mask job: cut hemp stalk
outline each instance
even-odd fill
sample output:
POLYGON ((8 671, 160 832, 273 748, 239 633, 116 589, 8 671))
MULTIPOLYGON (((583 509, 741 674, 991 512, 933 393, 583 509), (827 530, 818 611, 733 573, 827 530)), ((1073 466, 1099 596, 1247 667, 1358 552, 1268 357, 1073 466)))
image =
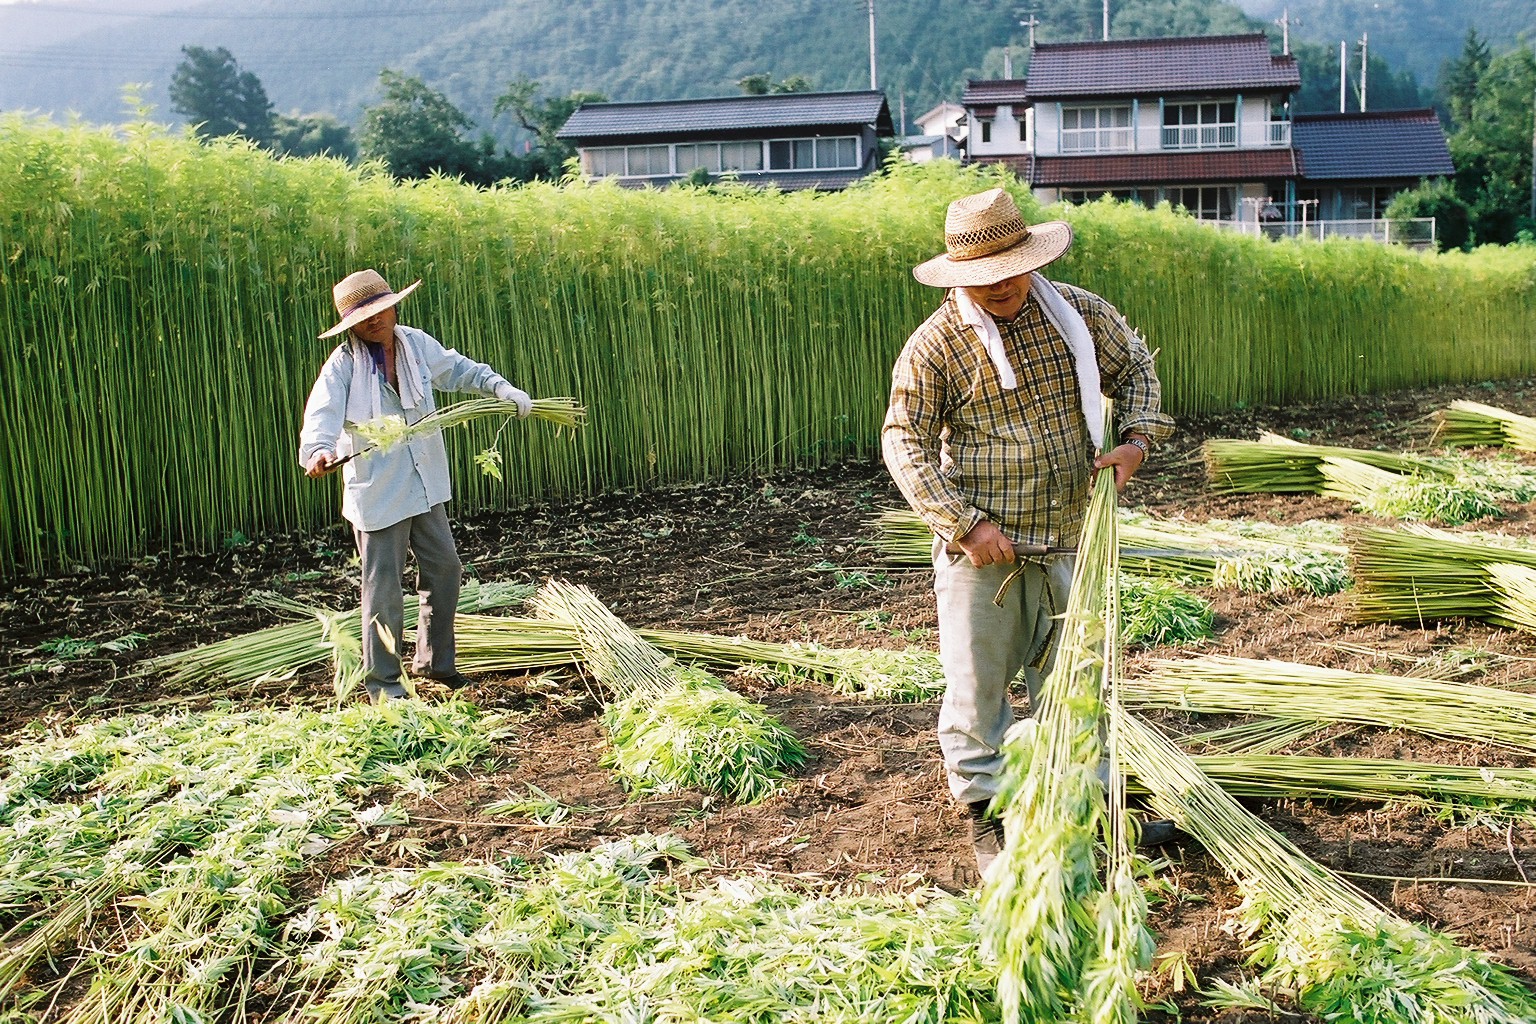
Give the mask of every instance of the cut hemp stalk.
POLYGON ((605 761, 614 766, 629 787, 638 792, 664 792, 686 787, 700 788, 740 802, 757 802, 779 791, 785 771, 804 763, 805 750, 796 737, 758 705, 725 687, 718 679, 699 669, 679 665, 628 627, 586 588, 551 580, 534 596, 535 611, 551 620, 569 622, 575 627, 585 664, 613 697, 604 701, 603 723, 611 742, 605 761))
MULTIPOLYGON (((1330 523, 1312 521, 1291 526, 1235 520, 1192 521, 1159 518, 1125 509, 1118 512, 1117 532, 1122 546, 1121 567, 1140 576, 1173 578, 1182 582, 1254 592, 1270 592, 1298 589, 1323 596, 1344 589, 1349 585, 1345 547, 1341 541, 1342 528, 1330 523), (1158 550, 1157 556, 1126 553, 1125 547, 1158 550)), ((889 562, 910 565, 929 565, 934 535, 914 512, 906 509, 887 509, 874 518, 875 545, 889 562)))
POLYGON ((993 806, 1001 811, 1008 842, 985 878, 981 909, 984 938, 997 960, 1004 1019, 1028 1022, 1092 1021, 1096 1024, 1128 1024, 1136 1019, 1136 971, 1150 962, 1154 942, 1146 926, 1146 902, 1133 876, 1123 776, 1119 770, 1119 723, 1105 720, 1104 699, 1112 696, 1119 674, 1117 568, 1113 474, 1099 473, 1084 527, 1054 667, 1045 679, 1034 719, 1017 722, 1004 741, 1004 779, 993 806), (1097 850, 1100 841, 1106 854, 1102 877, 1097 850), (1108 768, 1108 788, 1100 774, 1108 768))
POLYGON ((1318 864, 1243 807, 1164 737, 1129 714, 1118 712, 1130 767, 1150 792, 1153 806, 1173 819, 1219 861, 1244 898, 1238 912, 1254 962, 1266 964, 1265 982, 1296 992, 1300 1007, 1329 1021, 1380 1024, 1410 1020, 1424 1024, 1525 1024, 1536 1019, 1536 999, 1520 980, 1480 952, 1457 945, 1449 936, 1399 918, 1375 904, 1367 895, 1318 864))
MULTIPOLYGON (((412 424, 400 416, 383 416, 355 426, 355 432, 369 440, 373 446, 358 453, 360 457, 367 457, 370 452, 388 450, 416 436, 482 419, 499 417, 504 420, 490 446, 477 455, 475 461, 484 474, 502 480, 499 444, 502 430, 519 417, 517 404, 494 398, 483 397, 460 401, 435 409, 412 424)), ((528 418, 553 423, 558 427, 574 430, 585 424, 586 410, 574 397, 533 398, 528 418)))
POLYGON ((1536 548, 1529 541, 1494 533, 1453 533, 1422 526, 1408 526, 1398 529, 1360 528, 1350 533, 1352 571, 1356 579, 1355 612, 1363 621, 1395 621, 1424 622, 1450 617, 1476 618, 1509 628, 1536 631, 1536 612, 1529 600, 1533 592, 1531 573, 1536 570, 1536 548))
POLYGON ((1478 743, 1487 742, 1536 753, 1536 695, 1482 686, 1408 676, 1351 672, 1283 661, 1213 656, 1153 661, 1148 672, 1123 682, 1121 691, 1127 707, 1174 709, 1205 714, 1262 714, 1300 722, 1342 722, 1411 730, 1434 736, 1478 743))
POLYGON ((1499 499, 1513 497, 1514 483, 1486 473, 1462 472, 1445 461, 1403 454, 1342 447, 1305 444, 1266 431, 1257 441, 1218 439, 1207 441, 1202 447, 1211 488, 1219 493, 1313 493, 1349 501, 1363 512, 1391 518, 1430 519, 1453 525, 1501 513, 1499 499))
POLYGON ((1455 400, 1446 408, 1436 412, 1433 440, 1447 445, 1468 446, 1503 446, 1536 453, 1536 419, 1500 408, 1465 400, 1455 400))

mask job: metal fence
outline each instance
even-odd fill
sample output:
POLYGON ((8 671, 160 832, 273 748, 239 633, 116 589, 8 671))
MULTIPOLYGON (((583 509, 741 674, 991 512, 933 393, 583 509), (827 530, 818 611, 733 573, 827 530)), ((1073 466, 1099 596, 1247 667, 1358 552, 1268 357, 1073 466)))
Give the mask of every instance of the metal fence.
POLYGON ((1434 249, 1436 245, 1436 218, 1423 218, 1298 221, 1213 220, 1201 220, 1203 224, 1231 232, 1278 239, 1285 238, 1303 238, 1317 240, 1328 238, 1355 238, 1385 244, 1395 244, 1416 249, 1434 249))

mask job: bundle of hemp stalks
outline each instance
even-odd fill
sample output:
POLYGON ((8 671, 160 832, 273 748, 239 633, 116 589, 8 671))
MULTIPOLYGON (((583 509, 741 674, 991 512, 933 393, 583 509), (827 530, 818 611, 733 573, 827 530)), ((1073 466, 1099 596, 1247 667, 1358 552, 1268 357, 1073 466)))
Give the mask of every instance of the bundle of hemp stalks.
MULTIPOLYGON (((1322 596, 1348 587, 1347 549, 1341 541, 1342 527, 1317 520, 1289 526, 1237 520, 1193 521, 1159 518, 1121 508, 1118 513, 1118 537, 1123 546, 1169 552, 1152 556, 1120 554, 1121 568, 1142 576, 1172 578, 1182 582, 1261 593, 1298 589, 1322 596)), ((887 560, 899 564, 928 565, 934 536, 914 511, 888 508, 873 519, 876 545, 887 560)))
POLYGON ((1290 841, 1257 818, 1207 776, 1171 742, 1128 713, 1118 711, 1130 768, 1150 792, 1153 808, 1172 818, 1220 862, 1244 898, 1237 912, 1253 962, 1266 965, 1264 982, 1294 992, 1300 1008, 1326 1021, 1370 1024, 1410 1020, 1422 1024, 1527 1024, 1536 1018, 1536 999, 1519 979, 1481 952, 1458 945, 1449 936, 1399 918, 1301 852, 1290 841))
MULTIPOLYGON (((809 642, 779 643, 689 631, 637 628, 635 634, 675 659, 728 672, 741 670, 778 684, 812 681, 864 699, 917 702, 933 698, 943 691, 942 669, 935 654, 915 647, 901 650, 829 647, 809 642)), ((521 672, 577 663, 584 659, 575 624, 551 619, 464 615, 457 618, 455 632, 459 662, 464 670, 521 672)))
POLYGON ((1003 818, 1007 844, 986 875, 982 901, 983 936, 998 963, 1003 1019, 1041 1024, 1071 1020, 1129 1024, 1136 1019, 1135 973, 1150 961, 1154 943, 1146 925, 1146 902, 1132 874, 1124 779, 1119 763, 1120 723, 1105 719, 1105 694, 1113 699, 1119 674, 1117 559, 1113 479, 1099 473, 1084 529, 1067 608, 1061 622, 1062 640, 1034 719, 1018 722, 1004 739, 1004 779, 992 806, 1003 818), (1101 843, 1106 855, 1101 876, 1097 853, 1101 843), (1099 773, 1107 763, 1109 786, 1102 784, 1099 773))
POLYGON ((1359 528, 1349 534, 1352 569, 1356 581, 1355 612, 1360 620, 1423 622, 1455 617, 1481 619, 1500 626, 1536 632, 1536 605, 1532 605, 1532 573, 1536 571, 1536 543, 1496 533, 1453 533, 1422 526, 1408 526, 1397 529, 1359 528))
POLYGON ((1145 674, 1122 681, 1122 699, 1127 707, 1169 709, 1205 714, 1261 714, 1297 722, 1344 723, 1410 730, 1439 738, 1476 743, 1491 743, 1527 753, 1536 753, 1536 694, 1412 676, 1352 672, 1283 661, 1214 656, 1154 660, 1145 674))
POLYGON ((1217 493, 1312 493, 1349 501, 1360 511, 1389 518, 1434 520, 1452 525, 1502 513, 1499 501, 1508 489, 1497 479, 1481 474, 1460 474, 1441 462, 1420 456, 1331 446, 1309 445, 1267 432, 1256 441, 1215 439, 1205 442, 1203 449, 1209 483, 1217 493))
POLYGON ((718 679, 699 669, 677 664, 630 629, 586 588, 551 580, 536 593, 533 604, 538 615, 575 626, 586 666, 609 693, 601 719, 611 744, 605 759, 635 793, 666 792, 688 787, 714 792, 738 802, 755 803, 779 791, 785 772, 802 764, 806 753, 797 738, 759 706, 726 688, 718 679))
MULTIPOLYGON (((351 661, 360 658, 361 609, 336 611, 306 604, 263 592, 253 592, 247 602, 291 617, 294 621, 142 661, 135 669, 135 675, 165 672, 174 683, 204 683, 255 684, 264 680, 284 678, 304 668, 330 660, 335 662, 338 677, 351 673, 351 661)), ((468 582, 461 590, 456 607, 463 614, 522 604, 535 590, 524 584, 468 582)), ((415 594, 404 595, 404 624, 407 631, 415 628, 418 608, 415 594)))
POLYGON ((1455 400, 1446 408, 1436 412, 1432 441, 1454 446, 1507 447, 1536 453, 1536 419, 1504 409, 1466 400, 1455 400))
MULTIPOLYGON (((516 419, 518 412, 516 404, 493 398, 475 398, 456 402, 433 410, 414 423, 407 424, 400 416, 384 416, 357 426, 357 433, 365 437, 381 450, 386 450, 419 435, 487 418, 516 419)), ((551 423, 558 427, 574 429, 584 425, 587 410, 576 399, 568 397, 532 398, 529 418, 551 423)))

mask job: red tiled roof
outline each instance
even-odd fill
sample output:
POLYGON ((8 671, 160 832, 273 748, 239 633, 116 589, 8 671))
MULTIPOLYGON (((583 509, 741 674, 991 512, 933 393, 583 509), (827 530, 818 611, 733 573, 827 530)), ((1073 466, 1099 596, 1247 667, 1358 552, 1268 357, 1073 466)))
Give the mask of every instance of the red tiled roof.
POLYGON ((1027 183, 1031 182, 1035 158, 1029 154, 1017 155, 982 156, 966 161, 977 165, 1000 166, 1006 168, 1023 182, 1027 183))
POLYGON ((1265 34, 1078 42, 1037 44, 1032 51, 1025 87, 1031 101, 1082 96, 1167 94, 1181 92, 1299 88, 1299 71, 1294 56, 1272 56, 1265 34))
POLYGON ((1204 181, 1241 181, 1293 177, 1298 173, 1293 149, 1278 149, 1162 154, 1128 154, 1037 158, 1034 163, 1033 184, 1044 186, 1072 186, 1130 184, 1189 183, 1204 181))
POLYGON ((1024 79, 999 79, 997 80, 969 80, 961 98, 961 104, 968 107, 976 105, 991 106, 1020 103, 1025 103, 1027 99, 1024 79))

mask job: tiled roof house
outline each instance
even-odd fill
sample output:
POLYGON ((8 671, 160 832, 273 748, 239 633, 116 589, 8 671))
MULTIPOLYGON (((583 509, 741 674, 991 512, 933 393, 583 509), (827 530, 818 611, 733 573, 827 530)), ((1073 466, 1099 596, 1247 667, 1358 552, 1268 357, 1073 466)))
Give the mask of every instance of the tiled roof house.
POLYGON ((1451 173, 1442 130, 1429 111, 1290 116, 1290 98, 1301 82, 1295 57, 1272 54, 1263 33, 1241 35, 1038 44, 1033 48, 1026 79, 971 81, 962 98, 968 116, 967 161, 1005 164, 1029 182, 1042 201, 1083 201, 1107 194, 1151 204, 1167 200, 1208 221, 1297 220, 1296 210, 1310 208, 1311 219, 1379 218, 1387 197, 1425 177, 1451 173))
POLYGON ((884 93, 877 91, 852 92, 745 95, 692 100, 586 103, 576 110, 556 134, 577 148, 583 171, 590 177, 615 177, 624 186, 665 185, 697 171, 713 176, 731 172, 745 182, 775 185, 784 189, 839 189, 879 167, 878 139, 895 135, 884 93))

